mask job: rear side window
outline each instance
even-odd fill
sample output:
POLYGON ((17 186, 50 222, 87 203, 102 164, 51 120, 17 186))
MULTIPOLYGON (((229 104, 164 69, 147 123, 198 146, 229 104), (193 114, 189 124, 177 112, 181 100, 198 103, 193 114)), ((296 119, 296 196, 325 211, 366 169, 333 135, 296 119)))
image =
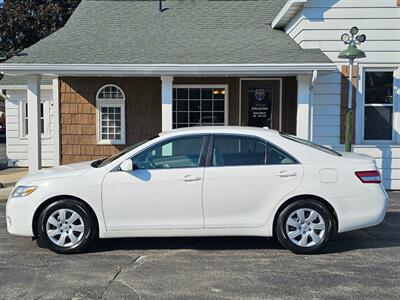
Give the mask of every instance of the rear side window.
POLYGON ((233 166, 256 165, 265 165, 265 156, 266 144, 265 142, 255 138, 239 136, 215 136, 212 153, 212 166, 233 166))
POLYGON ((267 144, 267 152, 266 161, 267 165, 280 165, 295 164, 298 162, 293 158, 291 157, 282 150, 275 146, 271 144, 267 144))

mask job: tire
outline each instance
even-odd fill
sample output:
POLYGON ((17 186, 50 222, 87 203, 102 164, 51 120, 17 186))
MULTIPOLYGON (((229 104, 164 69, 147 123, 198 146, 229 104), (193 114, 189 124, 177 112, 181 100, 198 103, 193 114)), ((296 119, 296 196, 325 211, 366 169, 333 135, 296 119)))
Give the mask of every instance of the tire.
POLYGON ((39 239, 38 243, 44 245, 51 250, 60 254, 70 254, 82 252, 90 246, 97 233, 97 228, 95 218, 84 204, 74 199, 63 199, 52 203, 45 208, 41 213, 38 222, 38 227, 39 239))
POLYGON ((309 199, 302 199, 304 200, 299 200, 287 206, 280 214, 277 220, 275 230, 276 236, 283 247, 284 247, 297 254, 315 254, 323 252, 323 251, 333 234, 335 229, 335 221, 328 209, 318 201, 309 199))

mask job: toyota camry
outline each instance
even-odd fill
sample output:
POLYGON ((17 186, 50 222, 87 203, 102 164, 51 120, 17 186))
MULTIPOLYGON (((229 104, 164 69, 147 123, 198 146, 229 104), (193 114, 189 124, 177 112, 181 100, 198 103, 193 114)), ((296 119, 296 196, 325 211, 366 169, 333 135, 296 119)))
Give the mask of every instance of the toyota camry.
POLYGON ((112 156, 98 160, 45 169, 22 178, 11 193, 6 206, 7 229, 12 234, 33 237, 57 253, 75 253, 85 250, 96 238, 190 236, 245 236, 276 237, 284 247, 296 253, 307 254, 321 252, 335 234, 376 225, 384 219, 387 206, 387 195, 381 183, 381 176, 372 157, 359 154, 338 152, 289 135, 268 129, 240 127, 197 127, 169 131, 131 146, 112 156))

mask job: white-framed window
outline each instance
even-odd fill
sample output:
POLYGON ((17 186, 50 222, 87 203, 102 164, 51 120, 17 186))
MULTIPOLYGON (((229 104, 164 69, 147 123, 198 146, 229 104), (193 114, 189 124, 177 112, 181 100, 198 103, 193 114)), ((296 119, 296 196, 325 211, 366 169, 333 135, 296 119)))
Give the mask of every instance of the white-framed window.
POLYGON ((228 124, 228 85, 174 85, 173 90, 173 128, 189 127, 194 126, 219 126, 228 124))
POLYGON ((362 117, 363 121, 362 126, 362 140, 366 143, 373 143, 392 142, 394 138, 394 114, 396 105, 397 97, 395 97, 394 88, 395 72, 393 68, 385 69, 367 69, 364 70, 363 76, 364 80, 363 91, 363 104, 362 117))
MULTIPOLYGON (((40 106, 40 125, 42 138, 48 138, 49 136, 49 125, 50 111, 49 102, 51 101, 46 100, 42 100, 40 106)), ((20 138, 27 138, 29 133, 28 124, 29 113, 28 109, 28 105, 27 101, 22 101, 20 102, 19 111, 20 111, 19 115, 20 125, 19 123, 20 133, 20 138)))
POLYGON ((109 84, 100 88, 96 96, 97 116, 97 139, 99 144, 125 144, 125 95, 122 89, 114 84, 109 84))

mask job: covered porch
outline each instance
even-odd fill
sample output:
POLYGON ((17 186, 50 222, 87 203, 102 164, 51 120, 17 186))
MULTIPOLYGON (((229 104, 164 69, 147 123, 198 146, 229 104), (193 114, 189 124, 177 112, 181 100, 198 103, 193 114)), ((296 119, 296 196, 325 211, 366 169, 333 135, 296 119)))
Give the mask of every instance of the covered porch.
MULTIPOLYGON (((155 135, 161 131, 190 126, 214 126, 221 125, 266 127, 296 135, 306 139, 313 139, 313 95, 312 90, 319 75, 336 72, 336 66, 329 64, 314 64, 284 65, 215 65, 165 66, 161 67, 139 66, 88 66, 73 70, 71 66, 67 66, 50 69, 25 70, 27 92, 29 144, 29 171, 33 172, 41 169, 41 119, 40 92, 41 78, 49 75, 53 77, 53 99, 55 143, 54 147, 55 165, 95 159, 113 154, 131 144, 155 135), (121 117, 112 124, 120 124, 121 140, 102 139, 102 115, 104 106, 99 94, 101 87, 116 86, 123 95, 123 99, 113 99, 122 104, 121 117)), ((13 75, 22 71, 15 70, 7 71, 13 75)), ((113 102, 110 107, 116 107, 113 102)))

